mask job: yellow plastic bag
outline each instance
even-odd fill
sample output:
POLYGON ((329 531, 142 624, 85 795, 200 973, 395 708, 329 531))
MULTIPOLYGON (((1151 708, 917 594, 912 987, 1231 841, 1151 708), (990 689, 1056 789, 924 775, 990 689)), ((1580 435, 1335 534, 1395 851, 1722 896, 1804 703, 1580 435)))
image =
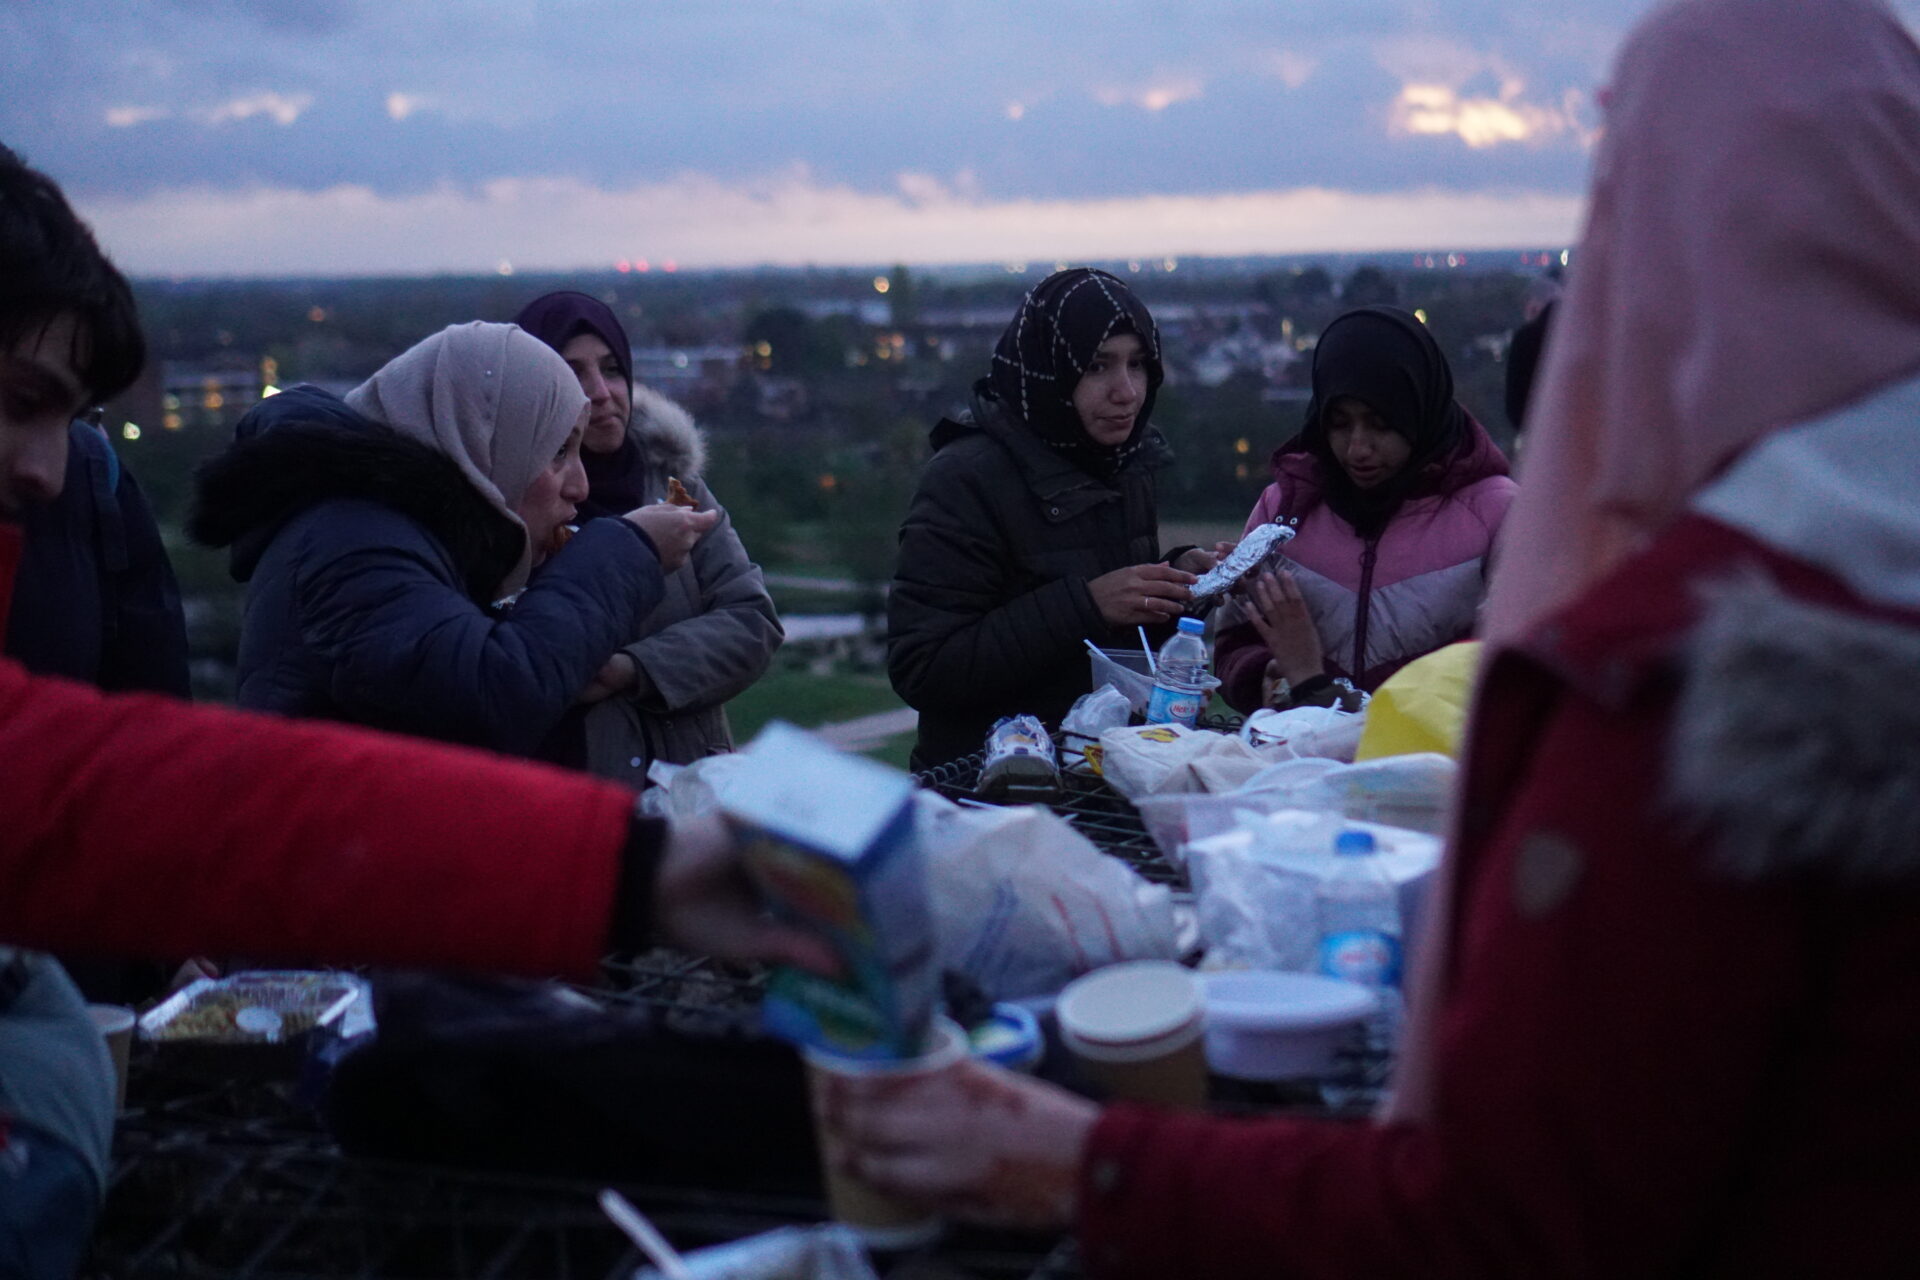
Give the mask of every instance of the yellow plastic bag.
POLYGON ((1413 661, 1389 678, 1374 694, 1367 710, 1367 719, 1355 757, 1357 761, 1432 751, 1457 758, 1481 656, 1480 641, 1453 644, 1413 661))

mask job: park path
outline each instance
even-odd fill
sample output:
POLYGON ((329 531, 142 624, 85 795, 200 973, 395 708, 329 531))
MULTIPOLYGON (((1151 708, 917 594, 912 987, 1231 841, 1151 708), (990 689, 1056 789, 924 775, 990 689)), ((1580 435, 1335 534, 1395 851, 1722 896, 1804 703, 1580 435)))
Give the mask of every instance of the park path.
POLYGON ((853 752, 863 752, 881 745, 891 738, 913 730, 917 725, 917 712, 909 707, 893 710, 817 727, 814 732, 841 749, 853 752))

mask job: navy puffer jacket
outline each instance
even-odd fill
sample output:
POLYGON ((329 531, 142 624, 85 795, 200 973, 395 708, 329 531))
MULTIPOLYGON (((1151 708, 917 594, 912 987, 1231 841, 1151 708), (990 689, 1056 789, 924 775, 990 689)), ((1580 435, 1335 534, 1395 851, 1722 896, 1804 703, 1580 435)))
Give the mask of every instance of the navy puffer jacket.
POLYGON ((238 702, 249 709, 340 720, 519 755, 534 755, 580 692, 663 596, 662 570, 650 541, 625 520, 590 520, 565 549, 541 566, 512 605, 492 606, 487 598, 518 558, 525 534, 477 492, 448 457, 361 417, 324 391, 302 387, 265 401, 243 423, 234 446, 201 469, 189 532, 205 544, 232 547, 232 574, 249 585, 239 656, 238 702))

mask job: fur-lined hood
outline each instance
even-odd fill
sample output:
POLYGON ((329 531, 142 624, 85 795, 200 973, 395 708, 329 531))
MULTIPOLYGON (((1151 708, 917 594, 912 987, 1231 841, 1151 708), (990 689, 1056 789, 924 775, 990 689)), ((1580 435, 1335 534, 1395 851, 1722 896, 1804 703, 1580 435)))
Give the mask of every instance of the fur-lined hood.
MULTIPOLYGON (((516 564, 525 546, 526 531, 505 516, 467 480, 452 458, 362 417, 343 418, 344 405, 307 405, 290 392, 264 402, 254 413, 275 405, 271 418, 242 433, 226 451, 202 464, 196 474, 193 506, 186 525, 190 537, 205 546, 230 546, 230 569, 236 581, 247 581, 276 533, 291 518, 319 503, 341 499, 366 501, 393 509, 423 525, 450 553, 472 598, 485 602, 516 564)), ((327 394, 310 388, 296 388, 315 397, 327 394)))
POLYGON ((636 383, 632 392, 633 407, 628 432, 638 442, 649 467, 662 469, 665 474, 686 480, 703 475, 708 456, 705 434, 685 408, 663 394, 636 383))
POLYGON ((1681 815, 1720 833, 1718 855, 1723 866, 1741 878, 1758 879, 1810 871, 1853 884, 1920 883, 1920 628, 1798 600, 1757 574, 1722 582, 1706 591, 1702 618, 1687 637, 1681 654, 1682 688, 1670 739, 1669 798, 1681 815))

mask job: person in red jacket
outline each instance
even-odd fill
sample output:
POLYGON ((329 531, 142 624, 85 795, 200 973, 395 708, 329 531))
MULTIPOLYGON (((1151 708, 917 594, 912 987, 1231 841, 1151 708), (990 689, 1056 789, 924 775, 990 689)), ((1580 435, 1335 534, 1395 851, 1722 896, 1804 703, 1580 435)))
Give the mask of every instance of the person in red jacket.
MULTIPOLYGON (((263 958, 589 976, 607 949, 660 939, 706 953, 832 966, 817 944, 763 916, 718 822, 674 826, 635 817, 633 793, 605 782, 465 751, 358 731, 187 706, 159 696, 113 696, 0 659, 0 1274, 71 1276, 103 1185, 111 1068, 67 978, 37 951, 122 956, 240 953, 263 958)), ((0 633, 5 633, 22 546, 20 515, 63 489, 71 418, 130 385, 145 359, 132 293, 52 182, 0 146, 0 633)))
POLYGON ((1278 1118, 1244 1122, 1116 1104, 1104 1110, 1043 1085, 970 1065, 877 1095, 846 1089, 837 1100, 861 1175, 969 1215, 1075 1227, 1095 1277, 1910 1276, 1920 1255, 1920 602, 1920 46, 1872 0, 1679 0, 1644 21, 1619 56, 1580 256, 1544 367, 1528 462, 1489 602, 1489 663, 1474 720, 1458 821, 1392 1100, 1372 1125, 1278 1118))

